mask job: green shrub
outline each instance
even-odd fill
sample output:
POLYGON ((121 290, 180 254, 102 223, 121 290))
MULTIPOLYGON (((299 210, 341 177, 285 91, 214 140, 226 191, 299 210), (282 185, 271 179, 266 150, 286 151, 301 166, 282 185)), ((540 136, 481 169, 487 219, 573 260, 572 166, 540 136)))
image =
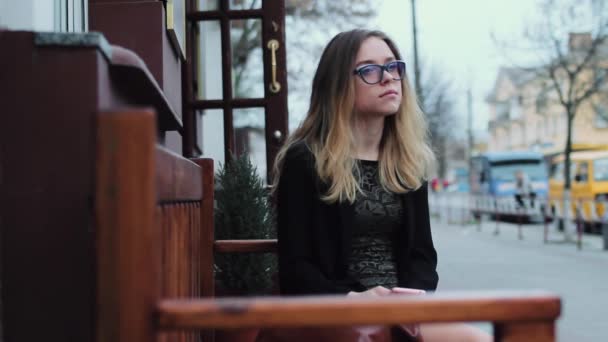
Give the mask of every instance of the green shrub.
MULTIPOLYGON (((264 185, 257 173, 256 167, 252 164, 248 156, 244 155, 237 158, 233 156, 231 161, 222 166, 216 175, 215 196, 216 201, 215 216, 215 240, 236 239, 268 239, 276 237, 273 208, 264 185)), ((276 256, 271 254, 249 253, 216 253, 215 258, 215 270, 218 287, 230 294, 237 294, 248 295, 269 293, 273 286, 273 278, 276 273, 277 265, 276 256)))

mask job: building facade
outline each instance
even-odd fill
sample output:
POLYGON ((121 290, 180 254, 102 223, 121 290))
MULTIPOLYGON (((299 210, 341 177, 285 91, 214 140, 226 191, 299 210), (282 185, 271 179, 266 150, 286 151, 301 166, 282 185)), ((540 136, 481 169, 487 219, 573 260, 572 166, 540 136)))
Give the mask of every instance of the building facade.
MULTIPOLYGON (((517 68, 509 68, 503 67, 499 71, 493 88, 486 99, 490 118, 488 128, 490 136, 488 146, 488 151, 518 151, 531 150, 538 151, 548 154, 558 153, 564 150, 567 136, 567 115, 563 106, 559 102, 557 94, 550 86, 550 81, 540 76, 538 70, 517 68)), ((581 149, 602 146, 608 146, 608 119, 606 102, 593 97, 581 104, 573 120, 572 137, 573 149, 581 149)), ((570 44, 572 50, 580 40, 571 37, 570 44)), ((583 35, 576 38, 587 37, 583 35)))

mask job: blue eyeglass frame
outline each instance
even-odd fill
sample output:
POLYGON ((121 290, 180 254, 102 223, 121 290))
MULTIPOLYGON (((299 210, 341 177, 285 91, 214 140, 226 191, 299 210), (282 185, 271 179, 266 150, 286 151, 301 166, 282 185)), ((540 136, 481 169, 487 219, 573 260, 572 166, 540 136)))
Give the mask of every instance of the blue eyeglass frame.
MULTIPOLYGON (((353 70, 353 75, 357 75, 367 84, 373 85, 382 82, 384 75, 384 71, 389 72, 388 66, 392 64, 403 64, 403 72, 405 75, 406 69, 406 65, 405 61, 401 60, 393 60, 383 65, 377 64, 367 64, 357 68, 353 70), (380 67, 381 71, 382 70, 380 78, 378 82, 368 82, 363 76, 361 72, 364 69, 371 66, 380 67)), ((393 77, 393 80, 402 80, 402 75, 398 78, 393 77)))

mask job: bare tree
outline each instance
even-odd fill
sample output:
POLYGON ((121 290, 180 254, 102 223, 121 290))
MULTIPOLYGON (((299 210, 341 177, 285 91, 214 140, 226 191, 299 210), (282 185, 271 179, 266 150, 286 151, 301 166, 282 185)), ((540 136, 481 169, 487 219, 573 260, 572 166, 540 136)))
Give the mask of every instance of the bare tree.
POLYGON ((546 39, 545 47, 552 52, 550 61, 534 68, 540 78, 548 80, 545 84, 557 97, 557 102, 564 110, 567 122, 564 177, 565 181, 565 190, 569 192, 571 186, 570 171, 570 153, 572 149, 572 123, 582 104, 595 98, 604 96, 607 71, 608 52, 605 43, 608 37, 608 16, 605 12, 604 2, 591 0, 584 4, 579 1, 567 1, 547 0, 542 4, 543 12, 548 14, 546 25, 530 36, 532 40, 546 39), (587 17, 593 18, 594 24, 588 33, 576 33, 572 31, 568 31, 568 42, 563 28, 573 25, 579 25, 580 15, 584 16, 583 10, 589 11, 587 17))
POLYGON ((453 111, 454 103, 451 91, 451 81, 445 78, 444 74, 440 73, 438 69, 432 68, 422 71, 419 56, 417 33, 418 32, 417 21, 416 0, 411 0, 413 46, 414 62, 414 80, 415 90, 421 105, 428 118, 432 145, 437 157, 438 165, 437 173, 439 177, 445 178, 447 173, 449 156, 447 155, 448 145, 454 139, 452 124, 455 123, 453 111))
MULTIPOLYGON (((371 0, 353 0, 341 1, 319 0, 286 0, 287 42, 288 53, 297 57, 288 59, 290 93, 299 93, 303 78, 310 78, 314 70, 303 69, 302 65, 308 66, 308 62, 318 60, 323 47, 334 34, 349 28, 366 26, 369 20, 375 16, 376 12, 371 0)), ((261 20, 234 21, 235 28, 232 32, 232 61, 234 77, 233 82, 235 97, 246 97, 251 95, 252 89, 261 74, 261 68, 252 66, 252 58, 257 54, 261 54, 261 20)), ((243 7, 253 9, 260 5, 260 0, 243 0, 243 7)))
POLYGON ((429 128, 432 144, 436 154, 438 165, 437 175, 442 178, 446 177, 448 166, 448 144, 454 143, 458 129, 454 129, 458 123, 455 116, 454 109, 455 104, 453 94, 454 94, 451 80, 447 79, 444 74, 437 67, 428 67, 419 72, 421 78, 420 83, 420 93, 418 94, 423 101, 422 106, 429 122, 429 128))
MULTIPOLYGON (((376 10, 372 4, 373 0, 353 0, 341 1, 319 0, 285 0, 286 10, 286 46, 279 47, 287 51, 287 65, 289 90, 288 95, 290 111, 290 126, 295 126, 306 113, 310 91, 310 83, 318 60, 323 48, 332 36, 341 31, 351 28, 367 26, 368 22, 375 16, 376 10)), ((262 61, 263 52, 261 20, 257 19, 231 20, 232 80, 234 98, 263 97, 264 89, 262 61)), ((263 138, 264 120, 260 108, 240 108, 234 111, 234 124, 237 147, 236 153, 249 153, 249 134, 253 133, 263 138)), ((261 0, 240 0, 239 9, 252 9, 261 7, 261 0)))
MULTIPOLYGON (((538 4, 542 14, 541 19, 527 27, 524 36, 525 50, 535 52, 537 63, 530 63, 522 69, 535 74, 535 80, 541 89, 539 93, 541 98, 537 101, 545 104, 553 99, 557 106, 562 108, 566 117, 567 129, 566 133, 564 179, 564 200, 569 203, 571 184, 570 173, 573 121, 583 105, 605 103, 608 60, 608 13, 604 0, 543 0, 538 4)), ((566 231, 566 239, 571 238, 566 231)))
POLYGON ((248 21, 243 21, 240 36, 233 46, 232 63, 234 71, 234 89, 235 97, 245 97, 249 94, 250 90, 249 81, 247 83, 248 71, 252 69, 248 68, 248 63, 253 51, 260 50, 261 43, 261 23, 257 20, 252 20, 248 21))
POLYGON ((367 27, 376 14, 377 2, 370 0, 347 0, 343 1, 323 0, 286 0, 286 28, 287 60, 289 91, 290 121, 290 127, 295 127, 305 115, 308 105, 312 78, 324 47, 335 34, 349 29, 367 27))

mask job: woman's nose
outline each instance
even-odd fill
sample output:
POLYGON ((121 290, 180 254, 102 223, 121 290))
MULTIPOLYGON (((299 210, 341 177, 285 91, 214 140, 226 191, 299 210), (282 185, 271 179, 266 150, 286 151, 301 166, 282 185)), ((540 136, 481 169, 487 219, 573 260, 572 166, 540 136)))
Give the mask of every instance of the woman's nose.
POLYGON ((382 70, 383 74, 383 75, 382 79, 381 84, 384 84, 392 81, 393 80, 393 76, 386 70, 382 70))

